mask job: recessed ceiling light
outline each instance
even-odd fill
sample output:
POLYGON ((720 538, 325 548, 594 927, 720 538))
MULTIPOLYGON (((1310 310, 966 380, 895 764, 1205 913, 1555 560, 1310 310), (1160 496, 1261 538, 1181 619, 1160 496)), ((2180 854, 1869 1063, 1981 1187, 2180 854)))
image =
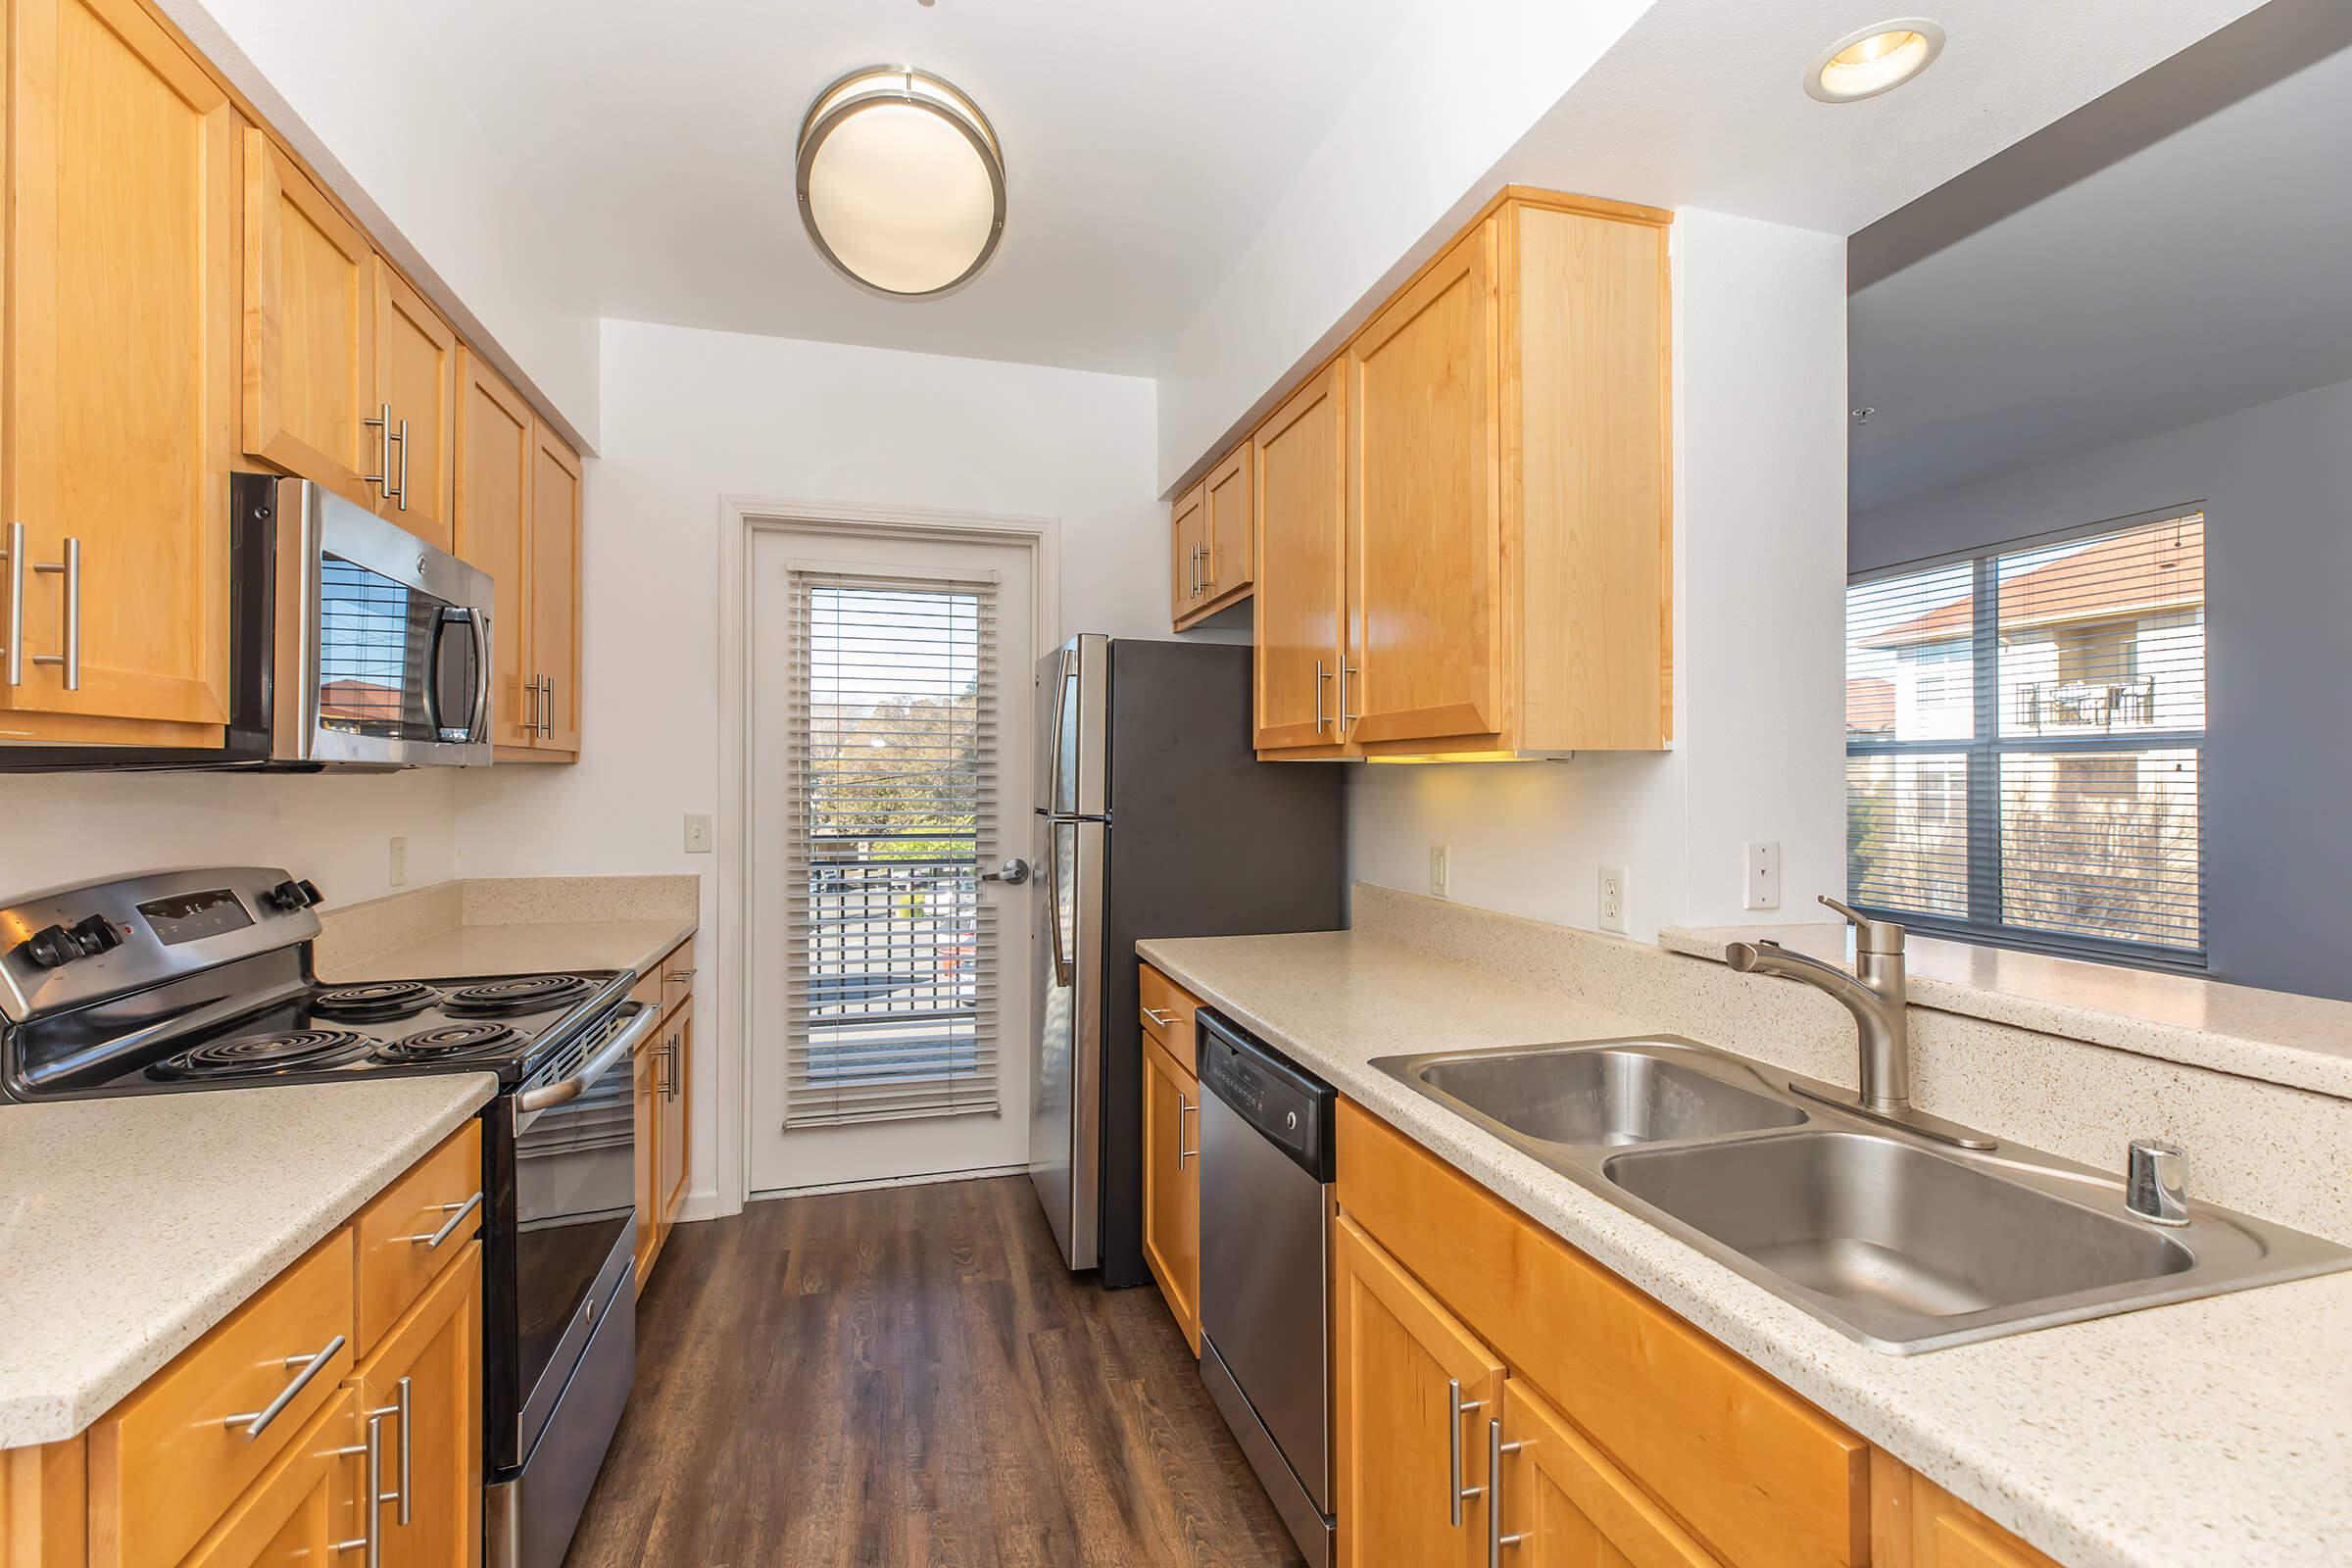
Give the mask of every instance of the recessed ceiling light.
POLYGON ((1804 81, 1805 91, 1818 101, 1834 104, 1852 102, 1882 94, 1913 78, 1938 56, 1946 39, 1940 24, 1924 18, 1905 18, 1880 23, 1845 35, 1822 53, 1808 70, 1804 81))
POLYGON ((1001 239, 1006 208, 1003 155, 991 123, 967 95, 940 77, 905 67, 868 67, 847 74, 818 94, 802 122, 797 151, 797 195, 803 221, 821 255, 852 281, 898 298, 933 296, 958 287, 985 267, 1001 239))

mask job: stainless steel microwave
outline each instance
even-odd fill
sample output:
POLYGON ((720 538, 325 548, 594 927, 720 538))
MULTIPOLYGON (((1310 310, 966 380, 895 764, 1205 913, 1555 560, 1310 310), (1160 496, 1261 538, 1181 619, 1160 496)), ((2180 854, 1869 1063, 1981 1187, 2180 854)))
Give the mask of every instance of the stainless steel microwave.
POLYGON ((233 475, 230 552, 231 688, 224 745, 218 748, 105 746, 0 746, 0 772, 106 769, 320 769, 489 764, 495 584, 489 575, 353 502, 308 481, 253 472, 233 475))

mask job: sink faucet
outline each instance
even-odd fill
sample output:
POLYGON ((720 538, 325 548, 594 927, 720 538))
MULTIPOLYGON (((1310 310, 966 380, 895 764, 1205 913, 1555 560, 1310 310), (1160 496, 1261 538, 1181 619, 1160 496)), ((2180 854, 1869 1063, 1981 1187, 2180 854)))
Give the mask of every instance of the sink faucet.
POLYGON ((1855 972, 1791 952, 1775 941, 1734 942, 1726 948, 1726 959, 1733 970, 1784 976, 1815 986, 1841 1004, 1856 1020, 1859 1051, 1858 1093, 1850 1096, 1796 1082, 1789 1086, 1797 1093, 1843 1109, 1966 1148, 1990 1149, 1993 1143, 1979 1134, 1915 1108, 1910 1104, 1907 980, 1904 926, 1871 918, 1838 900, 1822 894, 1817 902, 1840 914, 1854 928, 1855 972))

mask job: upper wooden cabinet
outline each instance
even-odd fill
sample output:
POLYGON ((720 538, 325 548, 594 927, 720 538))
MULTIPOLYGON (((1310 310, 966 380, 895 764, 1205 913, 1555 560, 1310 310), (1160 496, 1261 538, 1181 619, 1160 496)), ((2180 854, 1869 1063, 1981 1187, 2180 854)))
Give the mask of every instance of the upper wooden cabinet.
POLYGON ((1197 617, 1201 606, 1201 559, 1206 550, 1207 534, 1206 487, 1204 482, 1197 484, 1180 496, 1171 508, 1171 620, 1180 629, 1197 617))
POLYGON ((1172 620, 1179 631, 1235 605, 1250 594, 1254 564, 1257 485, 1251 444, 1245 440, 1178 500, 1171 509, 1172 550, 1172 620))
POLYGON ((460 348, 455 332, 406 280, 378 257, 373 261, 375 416, 384 419, 388 452, 374 507, 378 514, 441 549, 453 549, 452 500, 455 458, 455 388, 460 348))
POLYGON ((133 0, 15 0, 7 67, 8 169, 5 517, 23 528, 23 548, 1 565, 20 613, 1 623, 0 740, 220 745, 229 704, 228 493, 237 413, 238 117, 225 91, 133 0))
POLYGON ((528 664, 538 693, 534 710, 539 749, 575 754, 579 746, 581 703, 580 654, 581 560, 583 493, 581 459, 543 421, 534 421, 529 547, 528 664))
POLYGON ((1335 363, 1301 388, 1260 427, 1253 440, 1261 526, 1257 529, 1255 579, 1254 745, 1261 750, 1332 749, 1340 742, 1347 654, 1345 565, 1346 426, 1344 375, 1335 363))
POLYGON ((494 577, 492 737, 497 747, 531 747, 535 740, 535 693, 528 668, 530 487, 535 454, 533 415, 527 403, 472 351, 460 349, 455 444, 454 532, 456 554, 494 577))
POLYGON ((1510 187, 1361 328, 1333 361, 1258 428, 1258 749, 1267 756, 1544 757, 1584 750, 1660 749, 1671 739, 1671 555, 1668 222, 1663 212, 1510 187), (1342 601, 1336 644, 1325 634, 1336 552, 1342 601), (1326 456, 1335 426, 1342 459, 1333 478, 1326 456))
POLYGON ((246 453, 286 471, 308 477, 362 505, 374 506, 380 457, 368 421, 374 416, 374 257, 367 238, 262 131, 249 127, 243 131, 243 442, 246 453))

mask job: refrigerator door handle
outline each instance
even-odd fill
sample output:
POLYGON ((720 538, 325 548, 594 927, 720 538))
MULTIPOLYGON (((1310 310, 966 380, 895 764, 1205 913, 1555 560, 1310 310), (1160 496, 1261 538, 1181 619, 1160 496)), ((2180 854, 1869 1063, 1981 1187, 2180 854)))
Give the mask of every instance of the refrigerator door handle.
POLYGON ((1063 933, 1063 917, 1065 891, 1060 875, 1060 835, 1066 827, 1071 833, 1072 882, 1076 880, 1077 842, 1074 823, 1050 818, 1048 822, 1048 843, 1044 862, 1051 948, 1055 986, 1068 986, 1073 983, 1074 967, 1066 951, 1063 933))
POLYGON ((1059 654, 1052 696, 1053 708, 1048 758, 1047 809, 1050 816, 1076 808, 1074 800, 1065 808, 1060 792, 1064 774, 1063 763, 1064 717, 1067 709, 1068 688, 1075 676, 1073 665, 1076 649, 1065 647, 1059 654))

